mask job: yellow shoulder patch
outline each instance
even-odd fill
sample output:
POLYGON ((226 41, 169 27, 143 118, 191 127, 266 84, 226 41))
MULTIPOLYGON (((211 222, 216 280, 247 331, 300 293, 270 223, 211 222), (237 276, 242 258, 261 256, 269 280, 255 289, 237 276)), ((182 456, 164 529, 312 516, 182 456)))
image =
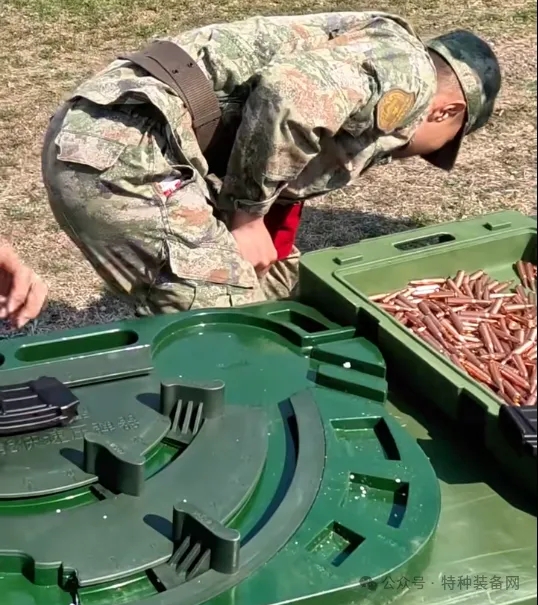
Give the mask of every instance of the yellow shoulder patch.
POLYGON ((390 132, 402 125, 414 106, 415 102, 415 94, 406 92, 400 89, 391 89, 382 96, 377 105, 377 113, 376 120, 378 129, 386 133, 390 132))

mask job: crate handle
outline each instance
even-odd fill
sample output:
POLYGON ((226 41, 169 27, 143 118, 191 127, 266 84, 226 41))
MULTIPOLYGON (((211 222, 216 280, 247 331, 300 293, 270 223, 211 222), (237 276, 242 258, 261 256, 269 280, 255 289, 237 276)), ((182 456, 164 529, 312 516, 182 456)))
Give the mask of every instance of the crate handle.
POLYGON ((533 220, 526 216, 514 211, 504 211, 461 221, 456 221, 442 225, 433 225, 363 240, 355 245, 344 247, 336 250, 333 260, 336 265, 347 266, 358 262, 369 261, 388 260, 405 254, 422 253, 442 247, 474 240, 480 237, 491 237, 495 232, 526 228, 536 228, 533 220))
POLYGON ((450 233, 442 232, 440 233, 430 234, 402 240, 395 242, 392 245, 399 251, 405 252, 409 250, 434 246, 451 242, 456 241, 456 237, 450 233))
POLYGON ((431 228, 425 228, 414 230, 405 239, 405 233, 398 233, 374 238, 375 246, 369 249, 369 244, 374 242, 370 240, 363 240, 362 244, 365 244, 366 248, 363 248, 359 245, 356 249, 348 249, 344 248, 333 257, 333 261, 338 265, 345 266, 358 262, 363 262, 365 251, 372 252, 376 255, 375 260, 382 259, 387 260, 400 254, 419 251, 423 250, 427 248, 455 242, 458 238, 454 235, 445 231, 439 231, 439 226, 431 228))

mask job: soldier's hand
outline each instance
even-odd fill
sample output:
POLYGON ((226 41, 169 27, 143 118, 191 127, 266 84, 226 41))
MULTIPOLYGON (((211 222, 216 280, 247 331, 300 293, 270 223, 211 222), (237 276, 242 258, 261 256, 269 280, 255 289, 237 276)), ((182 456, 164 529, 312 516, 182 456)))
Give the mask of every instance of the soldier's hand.
POLYGON ((0 319, 5 319, 19 329, 38 316, 45 304, 48 289, 45 283, 38 277, 36 273, 23 263, 11 246, 0 243, 0 319))
POLYGON ((264 223, 263 217, 253 217, 244 213, 236 212, 232 220, 231 232, 237 243, 240 252, 243 258, 253 265, 258 275, 263 275, 277 259, 277 252, 270 235, 264 223))

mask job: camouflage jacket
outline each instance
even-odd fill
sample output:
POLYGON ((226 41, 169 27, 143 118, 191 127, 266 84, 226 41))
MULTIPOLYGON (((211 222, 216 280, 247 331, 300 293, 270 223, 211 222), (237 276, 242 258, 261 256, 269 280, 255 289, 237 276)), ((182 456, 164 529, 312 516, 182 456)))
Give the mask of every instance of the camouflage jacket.
MULTIPOLYGON (((345 12, 295 16, 257 17, 226 24, 209 25, 168 38, 188 52, 212 81, 226 120, 238 120, 239 124, 217 204, 220 208, 230 210, 239 208, 262 216, 276 199, 304 199, 352 184, 365 169, 407 143, 424 117, 436 89, 435 69, 424 45, 407 22, 395 16, 373 12, 345 12)), ((186 160, 206 178, 208 167, 194 136, 190 117, 182 101, 163 83, 149 77, 126 61, 117 60, 76 90, 73 96, 86 98, 98 104, 151 102, 166 116, 168 133, 186 160)))

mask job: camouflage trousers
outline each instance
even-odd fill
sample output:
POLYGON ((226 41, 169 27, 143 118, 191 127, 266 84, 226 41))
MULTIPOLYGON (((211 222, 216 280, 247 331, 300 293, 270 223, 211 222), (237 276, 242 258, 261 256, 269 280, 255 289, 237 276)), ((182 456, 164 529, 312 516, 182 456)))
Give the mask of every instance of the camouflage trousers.
POLYGON ((262 278, 258 277, 252 265, 242 258, 235 240, 226 225, 226 218, 219 215, 210 202, 207 185, 199 171, 184 157, 170 149, 165 125, 155 118, 141 114, 136 105, 102 106, 79 100, 65 105, 52 117, 45 138, 42 157, 42 174, 50 205, 56 220, 113 292, 130 297, 141 315, 175 312, 198 308, 239 306, 269 300, 290 298, 296 294, 300 252, 295 248, 288 258, 274 264, 262 278), (181 188, 171 194, 166 189, 167 182, 182 182, 181 188))

